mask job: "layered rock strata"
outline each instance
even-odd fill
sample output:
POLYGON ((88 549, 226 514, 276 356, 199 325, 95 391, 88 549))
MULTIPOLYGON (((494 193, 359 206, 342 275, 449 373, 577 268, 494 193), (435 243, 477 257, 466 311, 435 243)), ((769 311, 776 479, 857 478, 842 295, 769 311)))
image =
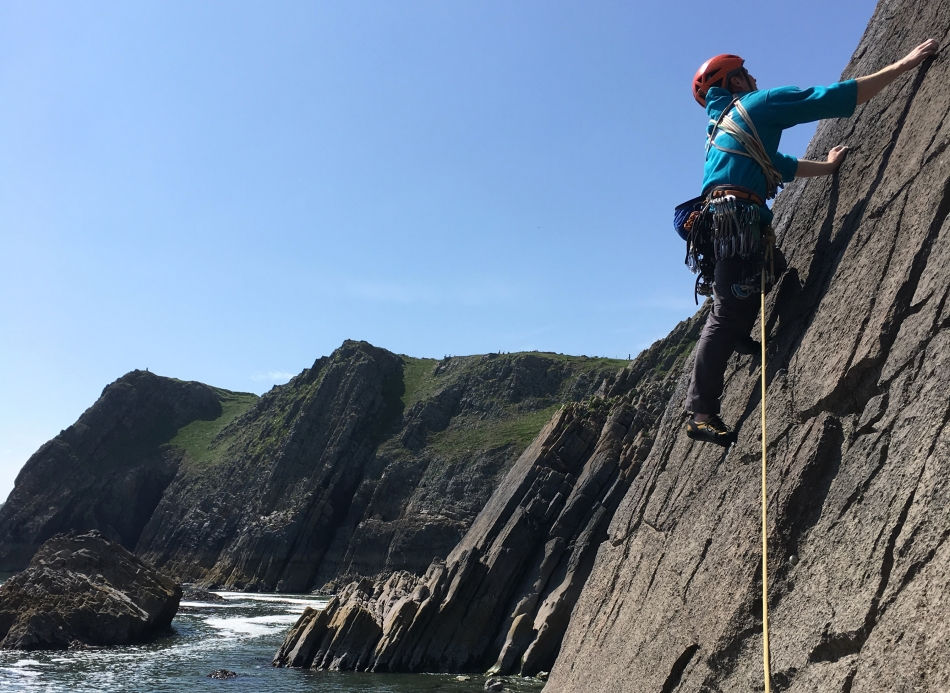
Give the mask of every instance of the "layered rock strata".
POLYGON ((421 579, 402 572, 374 582, 366 580, 350 584, 322 611, 308 610, 292 629, 274 662, 282 666, 383 671, 479 671, 536 673, 552 666, 572 607, 584 583, 612 515, 651 447, 657 418, 668 401, 683 364, 699 333, 700 318, 682 323, 669 337, 653 346, 626 369, 606 381, 597 397, 564 407, 543 430, 502 481, 463 539, 444 561, 435 561, 421 579))
POLYGON ((300 592, 311 588, 322 558, 332 539, 333 531, 343 518, 383 431, 397 414, 385 392, 401 374, 399 358, 385 351, 355 345, 345 357, 320 363, 296 378, 292 386, 273 390, 216 441, 221 450, 216 464, 177 475, 157 507, 139 542, 138 550, 145 558, 187 580, 250 588, 300 592))
POLYGON ((59 535, 45 542, 33 557, 27 569, 6 581, 0 588, 0 648, 24 650, 73 648, 88 646, 124 645, 143 642, 168 631, 183 592, 178 584, 143 562, 119 545, 93 531, 85 534, 59 535))
POLYGON ((534 353, 417 359, 396 355, 363 342, 350 342, 262 398, 134 371, 106 388, 100 400, 73 426, 37 452, 22 471, 8 503, 0 509, 0 569, 21 570, 41 542, 59 530, 96 528, 183 581, 241 589, 299 591, 388 570, 410 570, 421 574, 435 557, 444 558, 461 538, 501 478, 561 403, 588 396, 626 362, 534 353))

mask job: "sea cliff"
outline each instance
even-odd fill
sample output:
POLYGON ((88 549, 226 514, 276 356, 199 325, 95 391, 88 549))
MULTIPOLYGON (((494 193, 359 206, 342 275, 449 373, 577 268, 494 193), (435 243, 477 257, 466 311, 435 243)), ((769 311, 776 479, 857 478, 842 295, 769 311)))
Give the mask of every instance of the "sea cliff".
POLYGON ((180 580, 235 589, 299 592, 389 570, 423 571, 435 557, 444 558, 459 541, 499 481, 554 412, 564 403, 587 398, 627 361, 533 353, 497 354, 425 360, 397 355, 364 342, 349 341, 291 380, 260 397, 135 370, 106 387, 98 401, 74 424, 34 454, 19 475, 14 490, 0 512, 0 571, 21 570, 41 543, 58 532, 96 529, 180 580))
MULTIPOLYGON (((950 683, 946 654, 950 608, 950 506, 947 374, 950 370, 950 93, 947 49, 846 119, 822 122, 806 156, 817 158, 839 143, 853 148, 836 176, 794 182, 776 200, 774 226, 790 267, 767 298, 766 431, 773 689, 793 691, 944 690, 950 683)), ((728 366, 722 416, 739 427, 738 442, 730 452, 685 438, 684 394, 691 363, 687 358, 660 382, 622 375, 595 407, 569 407, 558 414, 525 452, 445 562, 434 562, 424 577, 395 576, 348 586, 324 612, 305 614, 288 635, 274 664, 332 669, 485 671, 533 673, 555 661, 545 691, 729 691, 762 689, 759 365, 753 358, 734 356, 728 366), (662 390, 664 402, 656 411, 638 406, 643 387, 662 390)), ((882 0, 843 77, 873 73, 930 36, 946 45, 950 27, 950 4, 882 0)))

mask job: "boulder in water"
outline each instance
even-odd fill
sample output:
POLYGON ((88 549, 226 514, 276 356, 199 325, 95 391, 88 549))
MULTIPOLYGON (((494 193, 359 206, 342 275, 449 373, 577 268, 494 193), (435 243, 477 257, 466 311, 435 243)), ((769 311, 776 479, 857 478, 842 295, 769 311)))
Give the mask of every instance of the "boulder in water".
POLYGON ((97 530, 81 534, 58 535, 45 542, 36 553, 26 570, 12 577, 0 587, 0 649, 59 649, 128 644, 146 641, 167 630, 177 610, 182 591, 179 585, 139 559, 117 543, 107 540, 97 530))
POLYGON ((207 675, 207 678, 222 680, 226 680, 236 678, 240 675, 235 672, 224 669, 219 669, 214 671, 207 675))
POLYGON ((222 603, 227 601, 227 599, 216 593, 201 588, 189 587, 184 590, 182 599, 186 601, 196 602, 217 603, 222 603))

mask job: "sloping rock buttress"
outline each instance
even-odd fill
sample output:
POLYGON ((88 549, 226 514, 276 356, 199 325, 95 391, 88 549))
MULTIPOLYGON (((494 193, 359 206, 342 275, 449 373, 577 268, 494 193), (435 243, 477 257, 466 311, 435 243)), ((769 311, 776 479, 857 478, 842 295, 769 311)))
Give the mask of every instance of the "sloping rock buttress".
MULTIPOLYGON (((822 123, 808 152, 815 159, 837 143, 854 146, 838 176, 792 183, 778 199, 775 228, 792 268, 768 299, 769 358, 767 377, 770 637, 774 691, 879 691, 944 690, 950 687, 950 451, 950 374, 950 117, 949 2, 918 3, 882 0, 844 76, 871 74, 930 36, 942 41, 944 52, 894 84, 849 119, 822 123)), ((578 603, 545 691, 642 692, 762 690, 762 669, 758 371, 736 362, 728 373, 723 418, 741 423, 739 443, 728 455, 683 437, 680 400, 670 403, 654 447, 614 517, 578 603)))
POLYGON ((684 361, 698 335, 701 319, 685 322, 604 385, 598 397, 564 407, 523 454, 499 486, 460 543, 444 561, 435 561, 421 579, 401 574, 350 584, 323 610, 303 614, 274 660, 283 666, 384 671, 470 671, 491 668, 494 672, 535 674, 552 666, 572 607, 590 569, 596 548, 605 537, 607 524, 650 448, 657 418, 667 402, 684 361))

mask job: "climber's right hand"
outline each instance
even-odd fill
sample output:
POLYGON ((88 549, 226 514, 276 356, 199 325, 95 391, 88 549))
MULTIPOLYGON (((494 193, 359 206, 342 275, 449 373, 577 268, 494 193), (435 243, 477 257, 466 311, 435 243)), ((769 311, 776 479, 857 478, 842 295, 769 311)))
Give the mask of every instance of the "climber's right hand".
POLYGON ((832 171, 837 170, 840 166, 849 150, 848 146, 840 145, 832 148, 827 157, 827 162, 833 166, 832 171))
POLYGON ((899 61, 902 67, 906 70, 910 70, 918 65, 927 58, 937 53, 939 46, 938 42, 934 39, 930 39, 920 44, 899 61))

